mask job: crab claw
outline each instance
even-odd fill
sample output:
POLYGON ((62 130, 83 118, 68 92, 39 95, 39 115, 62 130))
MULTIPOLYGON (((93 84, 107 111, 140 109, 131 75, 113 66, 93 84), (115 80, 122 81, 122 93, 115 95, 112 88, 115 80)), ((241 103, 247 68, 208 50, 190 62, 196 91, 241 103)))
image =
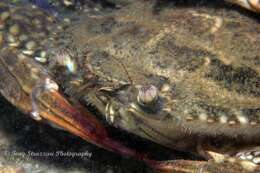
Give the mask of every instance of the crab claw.
POLYGON ((76 104, 72 105, 63 94, 59 90, 58 84, 54 82, 42 66, 38 64, 32 59, 11 50, 6 50, 1 53, 0 60, 0 91, 2 95, 14 105, 25 113, 31 115, 36 120, 41 121, 41 120, 49 122, 73 134, 78 136, 87 141, 93 144, 101 147, 107 150, 132 157, 140 160, 144 160, 144 156, 114 140, 113 138, 109 136, 106 130, 100 122, 95 117, 80 106, 80 104, 76 104))
POLYGON ((78 104, 71 104, 68 100, 59 90, 58 84, 49 76, 42 66, 36 63, 31 59, 23 56, 17 57, 17 53, 12 51, 8 51, 1 53, 0 60, 0 93, 14 105, 24 112, 31 115, 35 120, 50 122, 91 143, 110 151, 129 156, 144 162, 148 165, 153 168, 159 173, 181 172, 186 173, 192 173, 202 169, 202 172, 216 173, 211 170, 221 170, 218 172, 223 172, 231 170, 235 170, 240 173, 241 164, 234 168, 234 165, 230 168, 227 166, 235 164, 231 164, 225 165, 226 161, 220 164, 215 162, 210 163, 197 161, 178 160, 169 162, 161 162, 148 159, 146 154, 139 153, 135 150, 127 147, 118 141, 117 141, 110 136, 105 127, 90 113, 78 104))
POLYGON ((133 156, 135 157, 138 154, 133 150, 129 149, 125 147, 118 142, 114 141, 108 134, 106 130, 98 120, 88 112, 79 105, 75 106, 69 103, 65 97, 58 91, 52 91, 50 92, 45 92, 41 95, 40 101, 40 106, 45 107, 38 113, 42 118, 72 133, 93 144, 101 147, 107 150, 115 152, 126 155, 133 156))

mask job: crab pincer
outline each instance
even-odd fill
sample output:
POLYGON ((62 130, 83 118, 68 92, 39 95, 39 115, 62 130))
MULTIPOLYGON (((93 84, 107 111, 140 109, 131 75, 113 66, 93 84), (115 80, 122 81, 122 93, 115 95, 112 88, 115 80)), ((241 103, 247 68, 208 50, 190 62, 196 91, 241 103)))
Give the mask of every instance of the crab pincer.
POLYGON ((46 121, 54 124, 78 136, 91 143, 99 146, 105 149, 119 153, 141 158, 136 152, 124 146, 110 138, 106 130, 98 120, 88 112, 83 109, 80 105, 74 106, 70 104, 62 93, 58 90, 58 86, 41 66, 30 59, 23 56, 20 57, 15 55, 12 51, 6 51, 0 58, 0 64, 1 74, 0 78, 2 81, 6 81, 5 86, 1 85, 1 93, 12 103, 19 108, 25 113, 29 114, 36 120, 46 121))

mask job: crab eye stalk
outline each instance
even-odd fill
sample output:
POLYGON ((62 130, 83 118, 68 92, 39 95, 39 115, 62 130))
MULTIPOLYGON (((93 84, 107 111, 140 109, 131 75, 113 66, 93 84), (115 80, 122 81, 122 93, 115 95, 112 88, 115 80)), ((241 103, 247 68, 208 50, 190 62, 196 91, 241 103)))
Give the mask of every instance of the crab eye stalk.
POLYGON ((140 88, 139 89, 137 97, 137 101, 139 105, 144 106, 148 106, 152 105, 157 101, 159 96, 158 91, 158 89, 153 85, 149 85, 147 86, 143 86, 140 88))

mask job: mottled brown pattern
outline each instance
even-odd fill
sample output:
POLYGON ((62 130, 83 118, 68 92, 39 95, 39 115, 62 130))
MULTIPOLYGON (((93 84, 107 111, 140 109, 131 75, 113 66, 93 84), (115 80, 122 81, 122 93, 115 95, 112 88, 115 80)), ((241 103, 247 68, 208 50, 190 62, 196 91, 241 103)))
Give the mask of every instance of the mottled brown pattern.
POLYGON ((103 96, 109 98, 112 106, 108 109, 114 110, 110 114, 107 110, 105 103, 100 103, 97 98, 86 92, 87 101, 96 106, 109 122, 116 126, 169 147, 186 149, 193 146, 206 138, 224 137, 227 142, 242 136, 243 140, 235 140, 234 145, 250 144, 259 145, 260 129, 259 130, 260 117, 259 110, 260 106, 259 89, 259 77, 260 67, 255 62, 260 50, 259 33, 259 25, 256 20, 232 10, 216 10, 205 7, 167 8, 163 9, 158 13, 153 13, 153 4, 146 2, 137 2, 125 9, 118 10, 103 17, 102 13, 85 22, 91 16, 83 15, 76 27, 71 26, 68 30, 73 36, 74 46, 86 51, 84 63, 98 77, 100 82, 95 88, 110 87, 103 96), (157 87, 160 91, 160 97, 158 105, 154 105, 153 109, 148 109, 138 105, 136 98, 139 85, 152 85, 157 87), (106 28, 106 20, 111 26, 109 32, 106 28), (126 87, 118 88, 119 83, 126 87), (183 140, 188 142, 183 145, 183 140))
MULTIPOLYGON (((241 14, 234 10, 208 8, 208 7, 163 8, 155 13, 153 3, 149 1, 134 1, 114 10, 80 13, 77 20, 73 21, 65 28, 61 21, 34 7, 28 6, 11 7, 5 1, 0 3, 0 72, 1 76, 0 91, 10 101, 21 109, 31 110, 31 106, 16 104, 16 99, 26 97, 27 105, 29 97, 39 83, 47 77, 51 77, 61 86, 60 90, 64 92, 71 100, 76 100, 84 104, 93 106, 110 124, 170 148, 193 152, 197 152, 198 147, 205 147, 210 150, 232 154, 245 147, 260 146, 260 93, 259 89, 260 69, 258 58, 260 53, 259 24, 254 18, 241 14), (142 105, 138 103, 137 94, 140 87, 153 85, 158 88, 159 94, 158 100, 149 105, 142 105), (3 88, 5 81, 12 89, 3 88), (65 50, 60 57, 55 57, 61 50, 65 50), (76 64, 77 68, 73 70, 71 66, 76 64), (215 145, 217 141, 221 141, 219 145, 215 145)), ((60 107, 47 100, 46 102, 41 100, 43 109, 55 107, 63 113, 70 114, 60 107)))

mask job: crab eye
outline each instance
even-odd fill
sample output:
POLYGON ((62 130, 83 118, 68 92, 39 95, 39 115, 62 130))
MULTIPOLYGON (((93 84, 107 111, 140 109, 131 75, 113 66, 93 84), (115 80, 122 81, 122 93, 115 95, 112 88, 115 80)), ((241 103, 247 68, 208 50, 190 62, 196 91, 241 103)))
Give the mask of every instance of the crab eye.
POLYGON ((153 105, 158 99, 158 89, 153 85, 149 85, 147 86, 142 86, 141 89, 140 87, 138 92, 137 99, 138 103, 142 106, 146 106, 153 105))

